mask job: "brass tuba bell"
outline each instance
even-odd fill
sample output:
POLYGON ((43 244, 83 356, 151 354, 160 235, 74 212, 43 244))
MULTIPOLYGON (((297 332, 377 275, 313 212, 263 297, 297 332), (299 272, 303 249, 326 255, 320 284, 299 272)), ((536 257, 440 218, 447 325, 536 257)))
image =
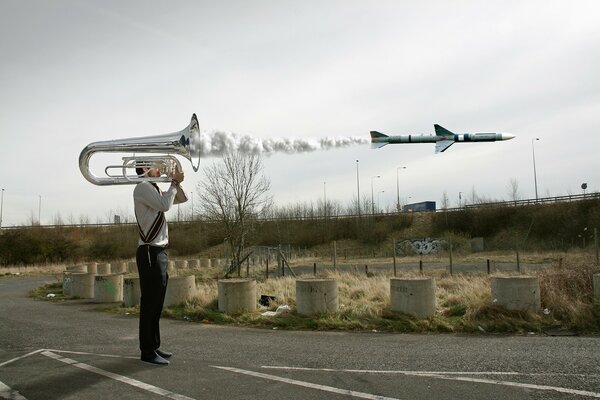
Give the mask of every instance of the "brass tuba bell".
POLYGON ((91 143, 82 150, 79 157, 79 165, 81 173, 90 182, 96 185, 107 185, 136 184, 143 181, 168 182, 172 179, 167 176, 153 177, 140 176, 134 173, 130 174, 127 170, 134 170, 139 167, 159 167, 163 175, 169 175, 169 171, 176 167, 181 168, 178 160, 172 155, 179 155, 188 159, 191 163, 194 171, 198 171, 200 160, 200 147, 198 142, 199 134, 199 126, 196 114, 193 114, 189 125, 181 131, 168 134, 152 136, 112 140, 91 143), (148 153, 161 153, 166 154, 161 156, 136 155, 129 157, 123 157, 123 165, 110 165, 105 168, 106 177, 98 177, 91 172, 89 166, 89 160, 97 152, 148 153), (121 170, 119 173, 108 172, 114 169, 121 170))

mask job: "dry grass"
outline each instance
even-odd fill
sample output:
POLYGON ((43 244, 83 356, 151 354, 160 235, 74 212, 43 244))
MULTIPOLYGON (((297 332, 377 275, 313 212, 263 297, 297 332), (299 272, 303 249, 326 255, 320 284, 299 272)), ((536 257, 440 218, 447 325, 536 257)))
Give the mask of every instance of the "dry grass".
MULTIPOLYGON (((186 270, 179 274, 193 273, 197 276, 198 296, 184 306, 167 309, 165 313, 171 317, 182 318, 210 323, 221 323, 292 329, 378 330, 401 332, 475 332, 483 330, 490 332, 540 332, 549 327, 555 327, 588 333, 600 333, 600 303, 594 302, 592 276, 600 272, 600 267, 595 266, 595 260, 589 253, 572 252, 568 253, 532 253, 521 255, 522 262, 546 262, 562 258, 562 263, 554 262, 552 267, 528 272, 540 277, 542 309, 547 309, 548 313, 533 313, 518 311, 508 311, 491 303, 490 276, 474 274, 450 276, 446 271, 438 270, 425 273, 436 279, 436 312, 434 317, 419 321, 412 317, 392 311, 390 305, 390 274, 380 273, 366 275, 362 272, 323 272, 320 277, 335 278, 338 286, 339 308, 337 312, 309 317, 300 316, 295 311, 296 286, 295 278, 289 276, 257 281, 257 295, 269 295, 277 298, 268 308, 262 307, 256 312, 230 316, 218 312, 218 299, 217 279, 223 274, 220 268, 202 271, 186 270), (275 317, 263 317, 260 313, 288 304, 293 309, 290 313, 275 317)), ((53 265, 48 268, 36 267, 36 272, 55 272, 59 265, 53 265)), ((503 254, 489 254, 485 256, 499 260, 503 254)), ((409 278, 418 275, 417 271, 400 275, 409 278)), ((473 262, 475 255, 463 258, 464 262, 473 262)), ((299 262, 306 264, 306 259, 299 262)))

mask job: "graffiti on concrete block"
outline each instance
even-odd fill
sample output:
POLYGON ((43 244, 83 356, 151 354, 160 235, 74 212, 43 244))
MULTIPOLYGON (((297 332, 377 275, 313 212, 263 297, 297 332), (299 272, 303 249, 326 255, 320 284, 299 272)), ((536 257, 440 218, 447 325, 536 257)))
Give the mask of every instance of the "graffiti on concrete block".
POLYGON ((442 240, 431 238, 425 238, 421 239, 409 239, 398 242, 396 246, 396 251, 397 255, 426 254, 436 254, 442 247, 444 241, 442 240))

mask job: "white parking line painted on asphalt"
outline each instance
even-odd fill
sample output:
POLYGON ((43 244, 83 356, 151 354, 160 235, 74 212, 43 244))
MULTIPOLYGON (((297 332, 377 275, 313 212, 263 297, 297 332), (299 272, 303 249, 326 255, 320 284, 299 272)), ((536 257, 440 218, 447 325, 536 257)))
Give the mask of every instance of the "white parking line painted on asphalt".
POLYGON ((290 384, 309 388, 329 392, 365 399, 380 400, 398 400, 398 399, 366 393, 344 389, 301 381, 267 374, 230 367, 216 366, 212 366, 212 367, 260 378, 282 382, 290 384))
POLYGON ((104 376, 149 392, 157 394, 170 399, 179 400, 194 400, 194 399, 183 395, 177 394, 167 390, 130 378, 107 371, 92 366, 87 364, 78 362, 75 360, 64 357, 50 351, 43 351, 41 354, 48 357, 62 362, 84 370, 104 376))
POLYGON ((27 400, 27 399, 18 393, 18 391, 11 389, 11 388, 0 381, 0 397, 1 399, 14 400, 27 400))
POLYGON ((95 353, 76 351, 61 350, 53 349, 43 349, 54 353, 76 354, 81 355, 89 355, 106 357, 113 358, 135 359, 139 359, 139 355, 138 357, 133 356, 129 356, 113 355, 109 354, 95 353))
POLYGON ((8 360, 2 363, 0 363, 0 367, 2 367, 9 364, 14 362, 25 358, 30 356, 41 352, 45 350, 46 349, 39 349, 34 351, 33 351, 24 355, 8 360))
POLYGON ((456 376, 460 375, 533 375, 531 374, 512 372, 462 372, 458 371, 446 372, 439 371, 435 372, 431 371, 401 371, 369 370, 336 369, 324 368, 289 367, 282 366, 263 366, 262 368, 270 369, 289 370, 327 372, 342 372, 379 374, 401 374, 409 376, 420 376, 447 380, 451 380, 498 385, 508 386, 547 391, 552 391, 569 394, 596 398, 600 398, 600 393, 588 391, 551 386, 534 384, 478 378, 472 378, 464 376, 456 376))

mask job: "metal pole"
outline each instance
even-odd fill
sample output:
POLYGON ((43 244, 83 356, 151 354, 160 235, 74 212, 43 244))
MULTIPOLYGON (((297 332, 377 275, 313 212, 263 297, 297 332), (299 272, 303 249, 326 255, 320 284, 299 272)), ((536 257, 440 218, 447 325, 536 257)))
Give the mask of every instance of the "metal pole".
POLYGON ((41 227, 41 195, 39 195, 39 201, 38 218, 38 223, 41 227))
POLYGON ((450 240, 449 247, 449 260, 450 274, 452 277, 453 273, 453 249, 452 240, 450 240))
POLYGON ((408 167, 404 166, 400 166, 402 167, 397 167, 397 211, 400 212, 401 210, 400 206, 399 187, 399 173, 398 175, 399 169, 405 169, 408 167))
POLYGON ((598 239, 597 228, 594 228, 594 238, 595 248, 596 264, 599 265, 600 265, 599 251, 598 244, 598 239))
POLYGON ((361 216, 360 201, 360 194, 359 175, 359 171, 358 166, 359 160, 356 160, 357 181, 357 201, 358 213, 359 217, 361 216))
POLYGON ((374 197, 373 182, 374 178, 380 178, 380 176, 372 176, 371 179, 371 197, 372 211, 372 215, 374 215, 374 197))
POLYGON ((333 243, 333 260, 334 270, 337 271, 337 244, 335 240, 333 243))
POLYGON ((535 154, 534 147, 534 140, 539 140, 539 138, 534 138, 536 139, 532 139, 532 155, 533 161, 534 179, 535 189, 535 193, 536 203, 538 199, 537 174, 536 173, 536 169, 535 154))
POLYGON ((393 263, 394 277, 398 276, 397 275, 396 255, 396 248, 395 239, 393 239, 393 263))

